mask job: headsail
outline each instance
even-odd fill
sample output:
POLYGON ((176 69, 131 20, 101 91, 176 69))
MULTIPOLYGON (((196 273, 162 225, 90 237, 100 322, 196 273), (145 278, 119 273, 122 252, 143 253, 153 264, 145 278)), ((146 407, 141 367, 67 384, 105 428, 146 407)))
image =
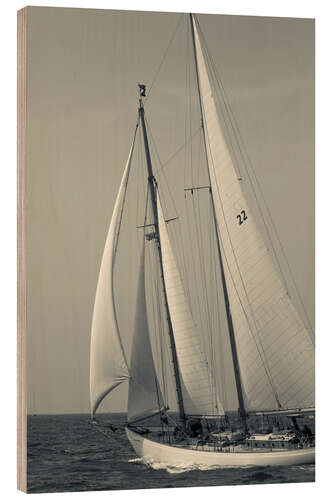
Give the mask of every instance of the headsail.
POLYGON ((137 293, 137 298, 131 359, 129 388, 128 399, 128 421, 132 423, 159 412, 163 409, 164 404, 155 370, 150 341, 146 305, 145 274, 145 243, 143 243, 137 293))
POLYGON ((181 379, 184 405, 187 414, 224 414, 223 409, 218 397, 214 393, 211 377, 206 359, 200 342, 200 338, 193 320, 185 294, 181 278, 168 235, 159 197, 157 196, 158 217, 163 267, 166 291, 176 348, 181 379))
POLYGON ((137 127, 116 200, 107 237, 101 264, 96 293, 92 323, 90 359, 90 396, 91 412, 93 416, 101 402, 108 393, 129 377, 128 367, 120 337, 115 306, 113 285, 114 275, 114 269, 119 231, 127 187, 137 127))
POLYGON ((298 408, 314 405, 314 347, 306 329, 299 315, 291 301, 261 236, 256 227, 255 221, 243 194, 220 124, 214 100, 214 96, 198 30, 198 26, 195 19, 194 30, 204 122, 204 131, 207 145, 208 165, 222 251, 231 310, 233 320, 242 380, 248 409, 298 408))

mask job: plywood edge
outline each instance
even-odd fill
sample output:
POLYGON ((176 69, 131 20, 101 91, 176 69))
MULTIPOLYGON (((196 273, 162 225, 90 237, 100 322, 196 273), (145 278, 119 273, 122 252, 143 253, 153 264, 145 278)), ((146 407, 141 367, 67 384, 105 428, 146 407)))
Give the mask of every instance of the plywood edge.
POLYGON ((17 361, 17 383, 18 387, 17 394, 17 488, 23 491, 27 492, 27 427, 26 382, 26 332, 27 321, 26 298, 26 260, 25 237, 26 232, 25 217, 25 189, 26 167, 26 136, 27 114, 27 7, 18 11, 17 16, 17 229, 18 233, 17 240, 17 361))

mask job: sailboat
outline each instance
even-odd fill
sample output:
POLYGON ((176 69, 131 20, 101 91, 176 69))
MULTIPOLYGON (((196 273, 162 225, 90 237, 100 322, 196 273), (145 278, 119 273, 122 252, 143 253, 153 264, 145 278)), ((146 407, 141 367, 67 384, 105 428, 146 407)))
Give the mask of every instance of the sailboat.
POLYGON ((199 331, 178 265, 168 228, 169 222, 164 215, 159 188, 155 177, 145 117, 145 85, 139 84, 139 107, 134 136, 114 207, 99 273, 92 323, 90 371, 91 416, 95 419, 97 410, 105 397, 126 380, 129 384, 126 435, 137 455, 147 464, 162 463, 172 467, 197 466, 277 466, 315 463, 314 433, 306 426, 301 430, 297 420, 314 417, 314 341, 294 304, 257 224, 256 218, 247 200, 219 117, 209 64, 197 16, 188 14, 201 119, 201 129, 209 183, 207 187, 214 230, 220 289, 226 321, 238 407, 237 415, 230 417, 224 409, 223 398, 212 382, 214 367, 209 361, 203 348, 199 331), (147 211, 142 226, 143 235, 138 277, 136 310, 130 363, 127 362, 123 341, 124 335, 118 324, 114 272, 134 147, 138 129, 142 132, 147 176, 147 199, 152 219, 147 221, 147 211), (146 295, 146 245, 153 245, 157 256, 161 294, 161 308, 167 326, 168 344, 178 410, 176 415, 168 410, 151 343, 150 327, 147 309, 150 303, 146 295), (261 419, 267 419, 266 429, 256 429, 254 423, 261 419))

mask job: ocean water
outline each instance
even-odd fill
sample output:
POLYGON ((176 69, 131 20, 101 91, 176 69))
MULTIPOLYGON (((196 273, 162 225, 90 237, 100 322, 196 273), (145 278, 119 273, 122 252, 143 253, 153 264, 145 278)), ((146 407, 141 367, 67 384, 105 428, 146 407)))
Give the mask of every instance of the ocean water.
POLYGON ((287 467, 263 467, 225 468, 202 470, 174 470, 166 468, 163 464, 156 465, 154 469, 147 466, 136 456, 127 439, 122 426, 126 419, 125 414, 115 414, 111 415, 102 415, 98 418, 121 427, 107 438, 90 424, 88 415, 70 415, 28 416, 28 492, 34 493, 45 492, 55 492, 157 488, 169 488, 193 486, 244 485, 248 484, 310 482, 315 481, 315 465, 310 465, 287 467))

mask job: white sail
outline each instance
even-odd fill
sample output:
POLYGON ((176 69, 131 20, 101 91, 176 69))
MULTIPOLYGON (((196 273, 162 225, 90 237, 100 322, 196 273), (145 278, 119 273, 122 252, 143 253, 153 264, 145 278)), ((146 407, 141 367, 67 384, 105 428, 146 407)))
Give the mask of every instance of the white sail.
POLYGON ((256 227, 255 221, 243 194, 240 181, 237 176, 218 118, 213 92, 196 22, 194 22, 194 30, 200 86, 204 119, 204 132, 207 145, 208 163, 213 197, 214 201, 231 310, 234 327, 242 381, 248 409, 298 408, 314 405, 314 347, 306 329, 298 313, 293 305, 274 265, 268 250, 256 227))
POLYGON ((189 414, 223 414, 224 412, 220 402, 214 393, 208 365, 200 342, 200 338, 193 320, 178 269, 169 238, 159 198, 157 195, 158 218, 164 277, 167 297, 180 372, 185 412, 189 414))
POLYGON ((143 242, 143 248, 142 252, 137 292, 137 298, 131 359, 130 368, 130 375, 128 399, 128 421, 132 423, 161 411, 164 406, 163 400, 155 370, 150 342, 146 304, 145 275, 145 247, 143 242))
POLYGON ((135 134, 116 200, 107 237, 101 264, 96 293, 92 323, 90 359, 90 394, 91 414, 95 413, 100 403, 109 392, 129 377, 128 367, 120 337, 115 306, 113 285, 114 273, 114 268, 119 231, 130 169, 136 133, 135 134))

